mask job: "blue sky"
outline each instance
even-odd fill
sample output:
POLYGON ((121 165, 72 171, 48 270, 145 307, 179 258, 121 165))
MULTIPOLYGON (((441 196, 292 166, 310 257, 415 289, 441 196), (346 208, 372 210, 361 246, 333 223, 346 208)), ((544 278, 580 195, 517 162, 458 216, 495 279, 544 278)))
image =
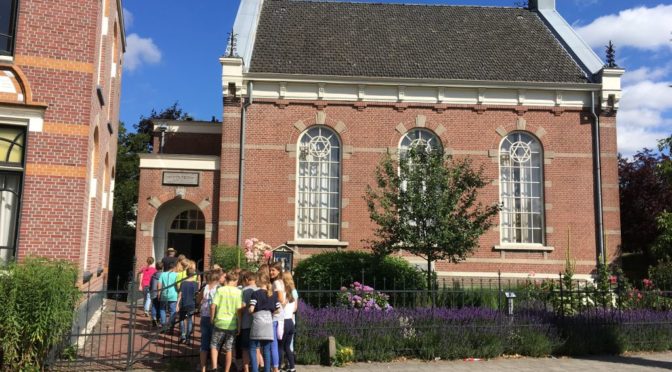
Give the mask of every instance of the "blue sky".
MULTIPOLYGON (((210 120, 213 116, 220 120, 222 111, 221 82, 221 68, 217 59, 225 52, 227 33, 231 30, 240 0, 196 0, 190 1, 124 0, 128 48, 125 57, 121 104, 121 119, 129 127, 154 108, 160 110, 177 101, 183 109, 196 119, 210 120)), ((623 80, 624 91, 618 116, 619 150, 627 156, 644 147, 655 148, 656 140, 672 134, 672 53, 672 2, 623 0, 557 0, 558 10, 579 32, 602 58, 604 54, 604 45, 611 39, 617 46, 617 63, 628 70, 623 80)), ((438 3, 457 5, 512 6, 517 0, 443 0, 437 1, 407 0, 393 2, 438 3)))

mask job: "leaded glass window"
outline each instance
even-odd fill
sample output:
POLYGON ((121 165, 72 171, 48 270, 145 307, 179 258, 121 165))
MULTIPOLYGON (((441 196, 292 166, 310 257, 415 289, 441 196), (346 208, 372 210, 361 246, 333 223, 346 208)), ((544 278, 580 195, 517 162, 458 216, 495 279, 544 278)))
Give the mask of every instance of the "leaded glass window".
POLYGON ((339 139, 335 133, 329 128, 317 126, 309 129, 303 133, 299 140, 298 154, 297 197, 297 212, 296 235, 298 239, 338 239, 340 224, 340 198, 341 148, 339 139))
POLYGON ((0 165, 15 166, 21 167, 23 165, 24 155, 25 131, 25 127, 15 126, 0 126, 0 165))
POLYGON ((515 132, 506 136, 501 143, 499 155, 500 165, 500 196, 502 207, 500 214, 501 236, 501 243, 543 244, 544 237, 543 184, 543 155, 540 143, 536 138, 526 132, 515 132))
POLYGON ((170 230, 173 231, 179 230, 180 231, 199 231, 205 229, 205 220, 204 216, 202 212, 196 209, 191 209, 182 212, 175 218, 171 224, 170 230))
POLYGON ((25 152, 25 144, 26 128, 21 126, 0 125, 0 263, 5 263, 13 259, 16 254, 16 241, 20 201, 22 192, 22 181, 25 152))
POLYGON ((440 139, 432 132, 426 129, 420 128, 409 130, 402 138, 399 147, 400 158, 401 156, 403 158, 407 151, 413 148, 418 149, 422 149, 428 152, 433 151, 442 151, 443 149, 440 139))

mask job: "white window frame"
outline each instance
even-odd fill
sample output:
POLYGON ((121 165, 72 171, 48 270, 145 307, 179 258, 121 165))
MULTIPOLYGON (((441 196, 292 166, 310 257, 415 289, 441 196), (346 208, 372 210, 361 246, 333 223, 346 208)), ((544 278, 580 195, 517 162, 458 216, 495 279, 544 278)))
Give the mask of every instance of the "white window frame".
POLYGON ((340 239, 342 232, 342 185, 343 163, 343 143, 340 137, 336 131, 329 127, 321 125, 316 125, 306 128, 299 136, 297 142, 297 148, 295 170, 295 196, 294 241, 290 242, 297 245, 314 243, 317 245, 328 244, 332 244, 336 246, 342 245, 340 239), (300 205, 299 207, 301 178, 300 173, 301 154, 302 150, 301 145, 302 139, 312 130, 316 128, 329 131, 338 143, 339 154, 338 161, 339 168, 338 171, 338 191, 337 204, 334 208, 338 210, 337 225, 337 232, 335 237, 324 238, 306 237, 300 236, 299 231, 301 224, 299 219, 300 205))
MULTIPOLYGON (((443 152, 444 148, 443 149, 443 144, 440 138, 437 134, 430 130, 426 128, 413 128, 402 135, 399 141, 398 146, 398 151, 399 159, 401 160, 404 152, 409 150, 412 147, 403 147, 402 149, 402 144, 405 139, 408 138, 411 133, 416 132, 424 132, 430 135, 435 139, 438 146, 436 149, 443 152)), ((433 144, 429 143, 431 147, 431 145, 433 144)))
POLYGON ((527 249, 532 250, 553 250, 553 247, 545 247, 546 239, 545 197, 545 180, 544 157, 544 150, 542 142, 534 134, 524 131, 515 131, 509 133, 503 137, 499 144, 497 153, 498 159, 498 183, 499 187, 498 194, 500 204, 503 206, 504 199, 502 193, 503 188, 502 169, 502 147, 510 136, 523 134, 529 136, 532 140, 536 142, 539 148, 539 170, 540 174, 539 181, 539 197, 540 228, 541 242, 504 242, 504 229, 512 229, 504 226, 504 214, 507 213, 512 215, 516 212, 508 212, 503 209, 499 212, 499 218, 500 222, 499 229, 499 236, 500 246, 494 247, 497 249, 518 249, 523 250, 527 249))

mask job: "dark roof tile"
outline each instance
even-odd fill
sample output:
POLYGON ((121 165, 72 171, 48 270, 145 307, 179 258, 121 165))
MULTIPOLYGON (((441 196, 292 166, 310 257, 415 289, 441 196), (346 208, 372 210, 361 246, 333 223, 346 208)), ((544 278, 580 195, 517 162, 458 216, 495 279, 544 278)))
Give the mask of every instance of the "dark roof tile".
POLYGON ((250 72, 346 76, 507 81, 579 83, 588 81, 583 72, 535 12, 517 8, 390 4, 279 0, 266 0, 263 6, 250 67, 250 72))

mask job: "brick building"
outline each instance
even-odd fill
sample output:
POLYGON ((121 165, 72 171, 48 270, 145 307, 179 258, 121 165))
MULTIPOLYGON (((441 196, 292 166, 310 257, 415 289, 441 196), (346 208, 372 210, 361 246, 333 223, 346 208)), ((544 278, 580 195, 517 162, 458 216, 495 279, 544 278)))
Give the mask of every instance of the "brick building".
POLYGON ((106 279, 113 200, 122 55, 125 45, 121 2, 117 0, 9 0, 0 2, 0 117, 0 184, 2 196, 2 211, 0 215, 0 261, 37 256, 71 260, 80 268, 80 283, 89 282, 92 289, 101 288, 106 279))
MULTIPOLYGON (((479 251, 459 265, 438 262, 435 268, 442 276, 493 277, 501 270, 503 277, 554 277, 563 269, 567 254, 575 261, 578 277, 588 278, 602 252, 612 260, 620 243, 620 229, 615 115, 619 105, 621 69, 606 66, 555 10, 555 0, 530 1, 530 8, 485 7, 270 0, 242 0, 234 27, 237 37, 237 56, 221 58, 224 104, 223 123, 157 123, 157 153, 142 157, 137 244, 137 254, 161 256, 169 244, 207 262, 211 243, 237 244, 243 238, 255 236, 273 245, 291 246, 299 260, 318 251, 337 249, 365 249, 373 229, 363 197, 365 187, 374 183, 373 172, 384 153, 397 154, 410 146, 432 145, 455 157, 470 157, 476 166, 483 166, 490 183, 480 194, 482 203, 502 203, 503 208, 495 227, 481 238, 479 251)), ((421 259, 400 253, 415 263, 421 259)))

